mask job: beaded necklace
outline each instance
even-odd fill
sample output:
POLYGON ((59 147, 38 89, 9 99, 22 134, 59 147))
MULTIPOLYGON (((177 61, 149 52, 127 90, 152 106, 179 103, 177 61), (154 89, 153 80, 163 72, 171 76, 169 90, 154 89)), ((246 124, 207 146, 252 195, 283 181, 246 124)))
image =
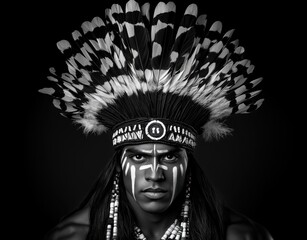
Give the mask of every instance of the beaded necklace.
MULTIPOLYGON (((186 185, 185 196, 185 200, 182 206, 180 217, 174 221, 161 238, 161 240, 172 240, 170 239, 179 240, 189 240, 189 210, 191 202, 190 201, 190 194, 191 176, 189 178, 186 185)), ((118 235, 118 230, 117 226, 118 218, 119 194, 119 173, 117 173, 114 180, 113 184, 114 186, 112 190, 112 195, 110 203, 110 207, 109 218, 107 224, 106 240, 116 240, 118 235)), ((147 239, 138 226, 134 226, 135 240, 147 240, 147 239)))

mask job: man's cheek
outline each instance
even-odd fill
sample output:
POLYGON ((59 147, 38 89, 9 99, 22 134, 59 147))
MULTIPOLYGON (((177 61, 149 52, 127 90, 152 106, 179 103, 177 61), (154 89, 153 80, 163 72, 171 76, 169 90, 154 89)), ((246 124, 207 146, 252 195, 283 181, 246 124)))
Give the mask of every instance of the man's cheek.
POLYGON ((135 190, 136 174, 136 169, 134 165, 131 165, 130 170, 131 186, 131 190, 133 198, 136 200, 135 194, 135 190))
POLYGON ((122 162, 122 170, 124 175, 123 177, 125 184, 126 188, 131 194, 136 201, 135 192, 136 174, 136 168, 134 164, 131 164, 128 160, 127 162, 127 158, 125 157, 122 162))
POLYGON ((184 156, 182 161, 179 166, 180 168, 181 176, 184 177, 187 169, 188 163, 188 159, 186 153, 185 156, 184 156))
POLYGON ((177 184, 178 174, 178 170, 177 166, 174 166, 172 169, 172 180, 173 186, 172 190, 173 188, 172 197, 170 202, 170 206, 171 205, 174 199, 175 195, 177 191, 177 184))
POLYGON ((182 163, 179 164, 169 168, 168 172, 167 170, 168 180, 169 178, 172 182, 172 194, 171 199, 169 204, 170 206, 180 191, 182 189, 185 177, 187 165, 188 164, 182 163))

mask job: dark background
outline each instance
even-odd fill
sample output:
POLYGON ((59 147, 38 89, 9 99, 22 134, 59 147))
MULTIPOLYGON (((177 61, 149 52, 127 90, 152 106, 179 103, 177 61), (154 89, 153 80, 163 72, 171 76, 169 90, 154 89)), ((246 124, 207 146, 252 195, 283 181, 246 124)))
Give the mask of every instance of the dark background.
MULTIPOLYGON (((9 204, 3 206, 10 213, 7 221, 9 226, 6 230, 13 238, 40 239, 64 215, 73 210, 84 197, 105 163, 112 155, 110 136, 84 135, 80 128, 61 116, 53 106, 49 97, 38 93, 37 90, 45 86, 49 67, 55 65, 59 55, 55 43, 60 40, 67 38, 69 33, 78 28, 84 20, 90 20, 97 15, 102 16, 106 7, 113 1, 95 2, 88 1, 72 4, 50 1, 45 3, 26 4, 10 7, 11 15, 4 23, 8 28, 6 39, 11 45, 3 45, 3 50, 11 49, 10 56, 7 61, 12 69, 5 70, 8 75, 5 79, 9 86, 3 88, 9 95, 3 105, 4 130, 9 132, 8 141, 14 148, 6 148, 9 152, 4 162, 10 164, 2 173, 5 178, 3 182, 8 191, 9 204)), ((241 44, 245 47, 247 56, 256 67, 256 75, 265 77, 263 84, 265 101, 262 107, 252 114, 235 116, 229 119, 228 125, 234 129, 233 135, 218 142, 205 143, 201 138, 195 153, 208 177, 222 198, 232 207, 265 226, 272 234, 275 239, 296 239, 300 201, 304 190, 301 185, 299 170, 299 164, 305 156, 299 158, 296 139, 302 133, 304 118, 297 122, 303 111, 298 105, 303 102, 298 92, 303 86, 305 76, 300 74, 304 69, 299 67, 299 54, 304 44, 299 23, 302 16, 295 2, 268 5, 268 1, 239 2, 195 1, 200 7, 198 12, 207 14, 210 22, 221 20, 224 25, 224 31, 235 28, 241 44)), ((189 1, 182 2, 176 6, 180 13, 189 1)))

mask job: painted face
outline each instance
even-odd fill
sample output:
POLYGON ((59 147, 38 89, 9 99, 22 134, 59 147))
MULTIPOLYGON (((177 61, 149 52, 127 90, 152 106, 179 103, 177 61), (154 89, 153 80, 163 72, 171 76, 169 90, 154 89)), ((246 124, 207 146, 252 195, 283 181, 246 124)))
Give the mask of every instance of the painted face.
POLYGON ((188 161, 187 153, 185 149, 163 144, 148 143, 148 144, 133 145, 125 147, 121 158, 121 165, 123 173, 123 179, 127 195, 130 202, 145 211, 155 213, 160 213, 166 211, 184 187, 185 178, 188 161))

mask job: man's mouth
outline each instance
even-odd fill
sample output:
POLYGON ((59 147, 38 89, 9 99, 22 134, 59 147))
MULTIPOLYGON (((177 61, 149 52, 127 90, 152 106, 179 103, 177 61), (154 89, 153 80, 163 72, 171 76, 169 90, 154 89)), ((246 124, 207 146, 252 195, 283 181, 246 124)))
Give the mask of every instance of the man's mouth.
POLYGON ((151 188, 147 188, 142 191, 145 192, 158 192, 156 193, 163 192, 161 193, 166 192, 168 192, 164 189, 160 188, 155 188, 149 187, 151 188))
POLYGON ((167 191, 165 189, 159 188, 147 188, 143 190, 144 195, 148 198, 152 200, 157 200, 162 198, 166 195, 167 191))

